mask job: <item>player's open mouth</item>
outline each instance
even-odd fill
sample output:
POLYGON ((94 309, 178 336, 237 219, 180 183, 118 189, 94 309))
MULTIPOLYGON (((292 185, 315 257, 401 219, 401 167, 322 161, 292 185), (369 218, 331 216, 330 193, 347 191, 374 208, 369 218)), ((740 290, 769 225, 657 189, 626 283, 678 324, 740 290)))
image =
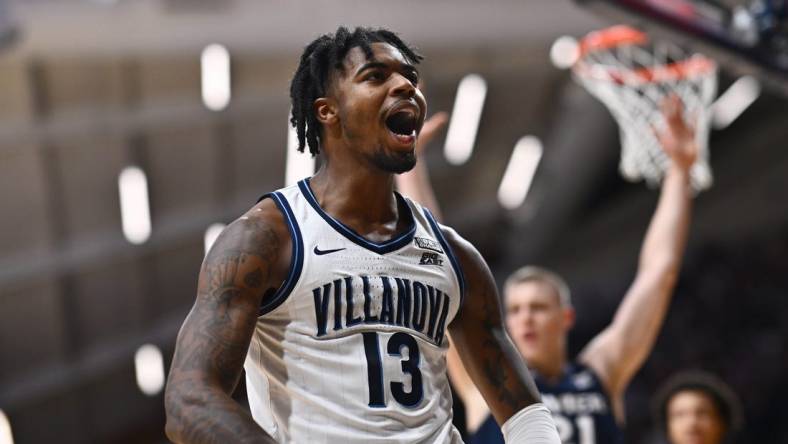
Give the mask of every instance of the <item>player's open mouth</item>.
POLYGON ((410 145, 414 143, 416 138, 416 130, 418 126, 418 117, 414 110, 408 109, 401 109, 388 116, 385 121, 386 126, 396 141, 405 145, 410 145))

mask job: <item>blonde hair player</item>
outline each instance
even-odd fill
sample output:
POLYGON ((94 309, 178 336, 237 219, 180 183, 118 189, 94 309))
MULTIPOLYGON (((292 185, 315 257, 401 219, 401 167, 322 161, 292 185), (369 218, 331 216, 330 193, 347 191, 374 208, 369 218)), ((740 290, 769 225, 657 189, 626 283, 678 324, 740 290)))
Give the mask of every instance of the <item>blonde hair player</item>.
MULTIPOLYGON (((665 317, 677 278, 686 241, 690 219, 692 196, 690 172, 698 153, 694 129, 684 122, 681 100, 674 96, 662 102, 662 113, 667 122, 666 128, 656 134, 671 162, 663 180, 659 202, 643 242, 636 276, 619 307, 611 324, 593 339, 574 360, 567 357, 567 337, 576 317, 567 285, 556 273, 536 267, 526 267, 515 272, 505 283, 503 293, 507 330, 532 372, 545 403, 553 412, 562 442, 566 444, 610 444, 623 442, 624 407, 623 396, 630 381, 649 355, 665 317)), ((490 444, 502 441, 498 427, 490 417, 487 405, 472 380, 479 376, 466 371, 456 354, 449 352, 448 361, 450 379, 465 406, 471 442, 490 444)), ((409 191, 416 201, 425 196, 427 206, 432 193, 427 181, 401 175, 401 189, 409 191)))

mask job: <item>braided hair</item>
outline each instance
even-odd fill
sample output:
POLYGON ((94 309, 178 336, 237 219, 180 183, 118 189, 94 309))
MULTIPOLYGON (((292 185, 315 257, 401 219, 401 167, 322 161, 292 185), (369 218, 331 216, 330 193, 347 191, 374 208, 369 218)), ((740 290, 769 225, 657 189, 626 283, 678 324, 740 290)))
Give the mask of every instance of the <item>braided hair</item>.
POLYGON ((359 46, 369 60, 374 56, 370 45, 377 42, 388 43, 400 51, 409 63, 418 64, 423 58, 416 50, 404 42, 393 32, 383 28, 377 29, 358 27, 351 33, 346 27, 339 27, 335 33, 322 35, 307 45, 301 57, 300 62, 291 82, 290 93, 292 108, 291 124, 296 128, 298 139, 298 151, 303 152, 306 144, 313 156, 319 153, 322 129, 313 109, 314 100, 325 96, 332 69, 342 73, 344 58, 352 48, 359 46))

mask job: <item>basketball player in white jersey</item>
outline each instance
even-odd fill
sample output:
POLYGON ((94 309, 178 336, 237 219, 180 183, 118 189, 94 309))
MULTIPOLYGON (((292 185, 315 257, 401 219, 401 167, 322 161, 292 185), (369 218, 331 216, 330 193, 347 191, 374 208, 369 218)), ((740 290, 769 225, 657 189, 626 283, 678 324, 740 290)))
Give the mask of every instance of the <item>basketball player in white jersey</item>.
POLYGON ((388 30, 339 28, 334 35, 323 35, 306 47, 291 86, 293 118, 301 146, 325 155, 323 165, 315 176, 266 196, 222 233, 203 262, 196 301, 180 332, 165 395, 168 437, 177 443, 459 443, 461 438, 452 425, 451 400, 446 373, 447 331, 451 334, 466 367, 511 443, 557 444, 559 440, 550 412, 542 405, 531 376, 504 329, 493 278, 480 254, 453 231, 437 224, 428 212, 394 192, 394 174, 414 168, 415 144, 426 114, 426 103, 417 86, 419 55, 388 30), (245 367, 251 415, 230 398, 245 367))
MULTIPOLYGON (((680 99, 673 97, 663 103, 662 110, 668 123, 667 128, 657 135, 672 162, 663 181, 660 199, 643 244, 637 274, 615 315, 612 323, 587 345, 575 360, 567 358, 567 337, 575 318, 568 288, 562 279, 554 273, 535 267, 524 267, 510 276, 503 288, 506 324, 518 350, 528 363, 545 403, 553 411, 562 441, 566 444, 623 443, 624 404, 623 395, 630 381, 649 355, 665 317, 677 278, 688 232, 692 200, 689 182, 689 171, 697 156, 694 131, 684 123, 680 99)), ((503 438, 481 393, 451 350, 449 356, 449 372, 455 389, 465 405, 470 443, 491 444, 502 442, 503 438)), ((436 205, 429 181, 424 175, 427 171, 423 162, 418 169, 397 177, 399 188, 409 196, 430 206, 436 205)))

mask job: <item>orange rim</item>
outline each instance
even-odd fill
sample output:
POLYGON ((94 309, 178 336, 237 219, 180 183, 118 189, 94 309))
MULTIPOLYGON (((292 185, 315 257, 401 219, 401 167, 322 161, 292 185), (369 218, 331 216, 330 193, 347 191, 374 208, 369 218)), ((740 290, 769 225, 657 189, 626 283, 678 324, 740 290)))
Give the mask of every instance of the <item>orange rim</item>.
POLYGON ((580 45, 580 57, 583 57, 592 52, 605 50, 625 45, 638 45, 648 43, 648 36, 644 33, 626 25, 618 25, 612 27, 590 33, 581 40, 580 45))
MULTIPOLYGON (((639 84, 654 83, 671 80, 677 80, 691 78, 707 74, 716 70, 716 64, 710 59, 704 56, 697 54, 687 59, 663 65, 652 67, 646 67, 630 70, 624 68, 608 67, 602 68, 609 79, 618 84, 639 84)), ((581 61, 576 65, 575 70, 577 74, 583 76, 591 74, 591 69, 586 62, 581 61)), ((606 78, 601 78, 598 80, 606 80, 606 78)))
MULTIPOLYGON (((640 84, 689 78, 706 74, 712 72, 716 67, 715 62, 704 56, 697 54, 683 60, 663 65, 633 69, 596 65, 607 75, 599 80, 609 79, 619 84, 640 84)), ((591 53, 604 51, 627 45, 645 45, 649 40, 645 33, 626 25, 619 25, 590 33, 580 41, 579 57, 574 67, 575 73, 582 76, 593 76, 592 63, 586 62, 585 57, 591 53)))

